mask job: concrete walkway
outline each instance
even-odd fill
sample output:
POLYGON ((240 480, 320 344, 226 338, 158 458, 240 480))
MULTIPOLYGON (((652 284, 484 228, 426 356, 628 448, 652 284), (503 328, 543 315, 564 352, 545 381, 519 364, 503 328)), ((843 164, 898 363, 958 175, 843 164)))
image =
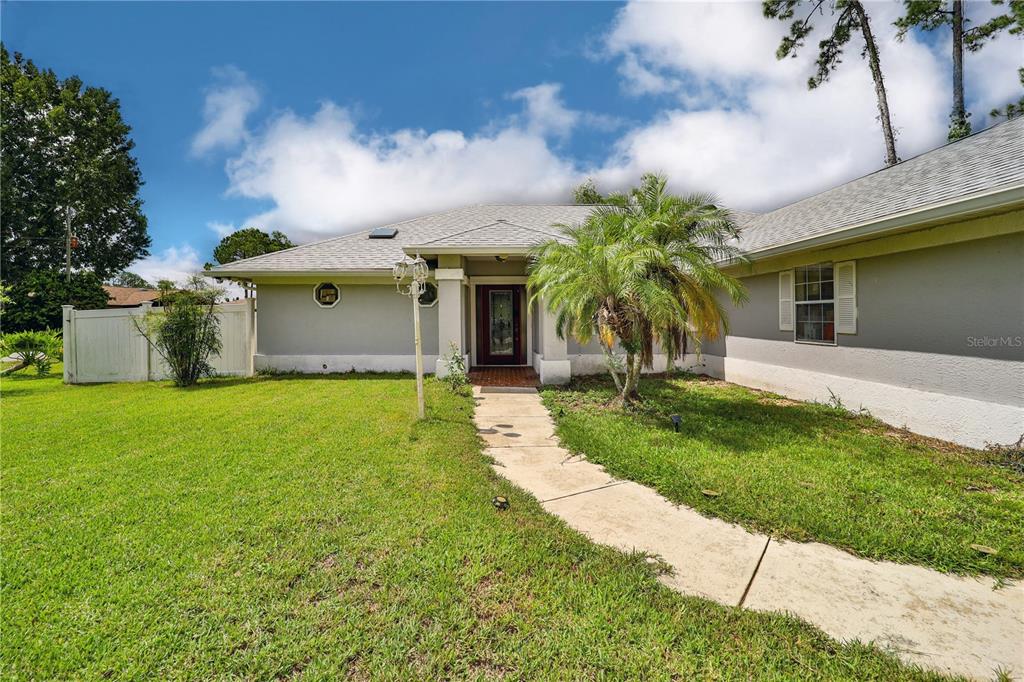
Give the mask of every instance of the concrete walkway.
POLYGON ((1024 679, 1024 584, 996 589, 993 579, 973 579, 944 574, 921 567, 861 559, 827 545, 778 541, 671 503, 650 488, 613 478, 601 467, 574 456, 559 446, 552 420, 536 392, 529 389, 492 389, 475 387, 475 422, 499 474, 536 496, 546 509, 595 541, 627 551, 643 551, 660 557, 675 569, 661 581, 680 592, 732 605, 767 611, 786 611, 807 620, 838 640, 861 639, 891 650, 907 661, 939 671, 981 679, 994 679, 997 669, 1011 674, 1012 679, 1024 679))

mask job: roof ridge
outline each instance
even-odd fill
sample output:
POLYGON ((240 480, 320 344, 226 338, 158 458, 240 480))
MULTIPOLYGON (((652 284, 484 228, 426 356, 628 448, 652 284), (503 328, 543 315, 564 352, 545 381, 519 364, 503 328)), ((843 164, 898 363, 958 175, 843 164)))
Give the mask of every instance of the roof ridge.
POLYGON ((336 236, 309 242, 277 251, 262 254, 245 259, 234 261, 227 264, 221 264, 217 267, 233 266, 237 263, 250 263, 271 256, 303 248, 317 246, 370 233, 375 229, 382 227, 394 227, 425 218, 430 218, 454 212, 466 207, 459 207, 420 216, 416 216, 403 220, 336 236))
POLYGON ((490 227, 499 223, 512 225, 524 229, 529 229, 524 226, 502 219, 495 219, 490 222, 443 235, 430 240, 412 245, 428 245, 433 243, 439 241, 466 234, 486 227, 490 227))
POLYGON ((408 246, 426 246, 472 232, 501 224, 516 227, 520 229, 554 238, 560 236, 556 233, 516 223, 505 219, 495 219, 493 221, 480 225, 437 237, 428 241, 415 244, 411 244, 408 246))

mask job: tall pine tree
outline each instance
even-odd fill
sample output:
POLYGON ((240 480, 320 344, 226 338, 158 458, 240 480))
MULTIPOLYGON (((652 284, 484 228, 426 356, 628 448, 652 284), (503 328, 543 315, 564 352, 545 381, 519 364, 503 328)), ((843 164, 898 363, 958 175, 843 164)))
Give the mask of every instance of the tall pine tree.
POLYGON ((808 79, 808 89, 814 89, 825 83, 841 62, 844 49, 854 33, 859 31, 865 44, 861 55, 866 59, 873 79, 886 153, 886 163, 891 166, 899 161, 897 153, 878 48, 870 24, 870 20, 864 5, 858 0, 763 0, 762 8, 765 18, 787 21, 793 19, 800 8, 802 16, 791 22, 789 34, 783 38, 776 53, 778 59, 794 56, 803 45, 806 38, 813 30, 812 18, 826 7, 830 9, 832 26, 827 36, 819 42, 815 73, 808 79))

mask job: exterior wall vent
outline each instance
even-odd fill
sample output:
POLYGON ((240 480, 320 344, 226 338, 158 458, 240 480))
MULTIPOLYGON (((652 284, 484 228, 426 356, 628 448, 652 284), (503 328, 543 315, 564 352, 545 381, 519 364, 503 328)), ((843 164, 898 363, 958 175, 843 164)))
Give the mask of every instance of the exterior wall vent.
POLYGON ((388 227, 383 227, 379 228, 376 228, 371 231, 369 235, 369 239, 391 239, 395 237, 398 231, 396 228, 388 227))

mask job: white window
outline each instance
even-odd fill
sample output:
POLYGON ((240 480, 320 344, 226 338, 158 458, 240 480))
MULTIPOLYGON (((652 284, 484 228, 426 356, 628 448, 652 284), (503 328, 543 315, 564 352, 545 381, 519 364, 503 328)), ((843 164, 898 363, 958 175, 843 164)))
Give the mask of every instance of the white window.
POLYGON ((835 291, 834 270, 832 262, 800 267, 794 269, 795 341, 828 344, 835 344, 835 291))
POLYGON ((340 300, 340 292, 338 288, 335 284, 326 282, 317 284, 314 288, 314 301, 321 307, 328 308, 332 308, 336 306, 340 300))

